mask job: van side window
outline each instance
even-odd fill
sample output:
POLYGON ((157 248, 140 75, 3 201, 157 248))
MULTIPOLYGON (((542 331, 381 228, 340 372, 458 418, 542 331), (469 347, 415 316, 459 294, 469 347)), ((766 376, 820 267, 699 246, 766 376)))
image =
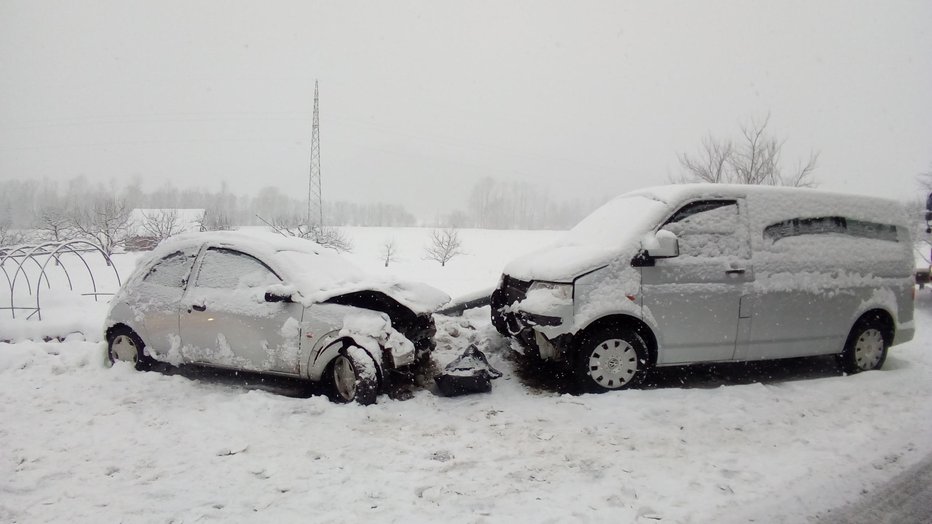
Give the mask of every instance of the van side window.
POLYGON ((736 202, 732 200, 713 200, 709 201, 698 201, 689 203, 681 208, 670 218, 666 221, 664 225, 678 222, 696 214, 722 207, 732 205, 736 206, 736 202))
POLYGON ((697 257, 712 257, 735 256, 747 258, 749 254, 747 230, 740 219, 738 203, 734 200, 711 200, 692 202, 681 207, 661 228, 670 231, 678 236, 681 255, 697 257))
POLYGON ((831 234, 838 234, 861 238, 898 242, 896 226, 858 220, 835 216, 827 217, 797 218, 776 223, 766 227, 763 233, 765 239, 775 242, 784 238, 806 235, 831 234))

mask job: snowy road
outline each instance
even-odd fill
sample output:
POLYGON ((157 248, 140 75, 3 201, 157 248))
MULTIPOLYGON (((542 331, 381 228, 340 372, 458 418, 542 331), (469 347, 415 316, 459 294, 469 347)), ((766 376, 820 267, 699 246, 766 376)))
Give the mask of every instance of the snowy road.
POLYGON ((106 369, 101 344, 80 342, 0 344, 0 522, 289 522, 293 521, 484 522, 798 522, 829 515, 829 511, 858 501, 932 454, 932 354, 932 300, 924 293, 918 310, 918 340, 893 349, 884 370, 844 378, 827 358, 747 367, 731 365, 656 373, 653 388, 600 395, 569 396, 517 368, 482 311, 439 321, 440 360, 448 360, 471 341, 480 342, 505 377, 495 382, 492 394, 446 399, 422 389, 406 402, 384 398, 370 407, 333 405, 322 397, 294 398, 246 386, 239 378, 136 372, 124 365, 106 369))
POLYGON ((865 496, 861 501, 830 512, 819 522, 825 524, 880 524, 925 523, 932 522, 932 454, 929 454, 924 460, 897 476, 892 480, 865 496))

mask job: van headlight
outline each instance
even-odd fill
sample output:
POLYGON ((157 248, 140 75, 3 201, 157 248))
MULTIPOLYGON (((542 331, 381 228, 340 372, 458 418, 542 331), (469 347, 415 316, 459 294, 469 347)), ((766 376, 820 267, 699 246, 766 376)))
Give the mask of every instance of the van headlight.
POLYGON ((573 284, 539 281, 535 281, 529 286, 527 294, 529 294, 535 291, 546 290, 556 298, 561 300, 572 301, 573 297, 573 284))

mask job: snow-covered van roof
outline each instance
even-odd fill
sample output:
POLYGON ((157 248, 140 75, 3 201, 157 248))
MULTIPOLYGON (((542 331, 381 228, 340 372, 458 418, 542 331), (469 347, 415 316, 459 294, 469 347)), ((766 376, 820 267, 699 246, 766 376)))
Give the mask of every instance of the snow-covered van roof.
POLYGON ((778 221, 809 216, 842 216, 862 220, 897 225, 906 224, 905 208, 901 203, 887 199, 801 188, 743 185, 713 184, 678 184, 645 188, 617 196, 593 212, 551 245, 514 260, 505 267, 504 273, 523 279, 559 281, 574 277, 604 265, 607 261, 621 256, 634 255, 645 232, 657 226, 681 204, 687 201, 720 198, 745 198, 753 210, 751 220, 752 227, 760 228, 778 221))
POLYGON ((204 245, 234 249, 256 257, 268 265, 284 279, 284 284, 301 294, 294 299, 307 305, 348 293, 371 290, 385 293, 416 313, 432 312, 448 302, 451 298, 441 291, 423 283, 389 280, 379 276, 370 275, 333 250, 306 239, 259 231, 190 232, 163 240, 139 267, 143 270, 159 259, 180 250, 195 248, 204 245))

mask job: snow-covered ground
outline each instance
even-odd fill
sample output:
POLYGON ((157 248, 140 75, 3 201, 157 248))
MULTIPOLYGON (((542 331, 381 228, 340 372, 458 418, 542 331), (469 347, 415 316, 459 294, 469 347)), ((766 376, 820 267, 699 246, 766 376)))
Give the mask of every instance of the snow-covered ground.
MULTIPOLYGON (((192 372, 136 372, 126 365, 104 366, 104 344, 94 342, 0 344, 0 522, 289 522, 294 521, 507 522, 801 522, 860 498, 932 453, 932 291, 918 294, 916 341, 893 348, 883 370, 842 377, 830 359, 663 370, 639 390, 577 396, 564 393, 555 380, 535 375, 512 358, 506 343, 489 324, 487 308, 438 319, 438 363, 447 362, 474 341, 504 374, 487 394, 444 399, 423 388, 406 401, 382 397, 374 406, 336 405, 294 384, 255 387, 256 377, 192 372)), ((503 262, 548 240, 554 233, 463 232, 465 254, 444 267, 420 260, 427 230, 350 229, 356 247, 352 260, 372 270, 385 270, 377 255, 383 239, 394 235, 401 252, 387 270, 403 277, 424 280, 454 295, 494 284, 503 262)))

